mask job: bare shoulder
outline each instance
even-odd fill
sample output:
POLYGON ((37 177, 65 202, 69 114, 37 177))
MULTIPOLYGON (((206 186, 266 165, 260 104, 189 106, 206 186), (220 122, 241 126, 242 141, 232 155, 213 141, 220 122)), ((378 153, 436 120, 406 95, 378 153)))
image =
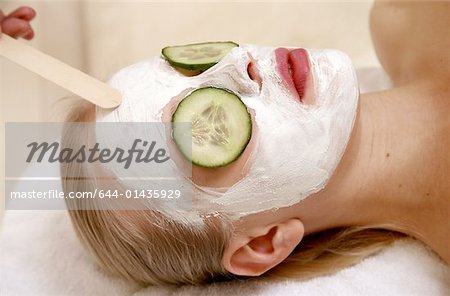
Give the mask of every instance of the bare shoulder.
POLYGON ((384 1, 375 1, 371 11, 370 26, 374 46, 381 63, 396 85, 400 85, 415 79, 421 79, 445 71, 448 76, 450 61, 450 37, 450 1, 384 1))

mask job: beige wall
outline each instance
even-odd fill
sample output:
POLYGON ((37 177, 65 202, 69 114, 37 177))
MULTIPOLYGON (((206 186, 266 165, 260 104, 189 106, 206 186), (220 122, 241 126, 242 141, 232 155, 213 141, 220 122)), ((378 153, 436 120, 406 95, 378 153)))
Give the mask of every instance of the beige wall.
MULTIPOLYGON (((27 3, 36 9, 38 16, 33 23, 36 33, 36 37, 32 45, 60 59, 101 79, 106 79, 115 71, 128 64, 160 53, 162 47, 169 45, 218 40, 231 40, 241 43, 250 43, 275 46, 279 45, 320 48, 338 48, 348 53, 357 67, 379 66, 371 45, 368 27, 368 18, 371 1, 349 2, 332 1, 328 2, 313 1, 249 3, 229 2, 201 3, 157 3, 141 1, 132 2, 82 1, 40 1, 27 3)), ((62 97, 70 95, 65 91, 0 57, 0 121, 61 121, 68 107, 66 102, 60 102, 62 97)), ((0 8, 6 13, 25 3, 16 1, 12 2, 0 1, 0 8)), ((0 167, 4 174, 3 144, 0 149, 0 167)), ((0 182, 0 198, 3 198, 3 182, 0 182)), ((0 132, 3 143, 3 123, 0 132)))
POLYGON ((106 4, 102 2, 89 2, 83 6, 84 18, 86 26, 86 45, 89 71, 99 77, 105 78, 118 69, 128 64, 160 53, 161 48, 168 45, 192 43, 197 41, 232 40, 241 43, 249 43, 274 46, 283 45, 323 48, 336 48, 346 51, 359 66, 376 65, 377 61, 371 47, 370 36, 368 28, 368 16, 371 2, 340 2, 304 1, 285 3, 177 3, 124 3, 106 4))

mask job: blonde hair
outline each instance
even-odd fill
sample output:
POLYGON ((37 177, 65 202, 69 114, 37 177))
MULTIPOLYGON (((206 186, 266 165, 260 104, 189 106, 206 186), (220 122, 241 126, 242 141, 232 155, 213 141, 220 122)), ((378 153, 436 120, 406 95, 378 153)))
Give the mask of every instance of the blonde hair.
MULTIPOLYGON (((104 270, 144 286, 152 284, 158 285, 177 284, 200 284, 219 280, 237 278, 223 268, 222 261, 223 254, 233 232, 233 222, 223 213, 219 216, 213 216, 192 220, 188 217, 181 222, 173 219, 163 213, 153 210, 118 211, 112 210, 87 210, 81 203, 90 201, 68 199, 67 204, 72 222, 77 235, 104 270)), ((403 235, 382 229, 362 227, 332 229, 306 236, 292 254, 283 262, 262 276, 274 279, 294 278, 308 278, 331 273, 335 271, 358 262, 364 258, 377 252, 403 235)), ((78 192, 95 191, 94 184, 82 164, 75 162, 61 164, 62 184, 64 192, 78 192), (63 178, 76 175, 76 178, 63 178)), ((68 118, 67 122, 78 122, 89 121, 86 116, 87 111, 93 108, 92 104, 84 103, 74 108, 68 118)), ((65 132, 62 138, 62 147, 69 147, 87 139, 87 135, 78 135, 75 139, 72 133, 65 132)))

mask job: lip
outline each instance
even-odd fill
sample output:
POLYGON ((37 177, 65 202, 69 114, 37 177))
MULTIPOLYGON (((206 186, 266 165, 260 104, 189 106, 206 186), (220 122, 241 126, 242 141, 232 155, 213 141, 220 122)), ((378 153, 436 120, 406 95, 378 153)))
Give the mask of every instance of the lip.
POLYGON ((300 48, 291 50, 284 48, 276 48, 275 54, 277 69, 286 87, 300 102, 305 103, 305 95, 307 88, 307 84, 310 73, 310 67, 307 50, 300 48))

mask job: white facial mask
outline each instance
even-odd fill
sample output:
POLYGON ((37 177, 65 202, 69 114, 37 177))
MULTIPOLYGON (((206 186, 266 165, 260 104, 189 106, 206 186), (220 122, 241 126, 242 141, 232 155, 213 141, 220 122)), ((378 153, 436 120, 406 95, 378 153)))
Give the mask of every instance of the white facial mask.
POLYGON ((311 72, 313 78, 315 103, 310 106, 303 105, 286 89, 277 70, 275 59, 274 48, 241 45, 232 50, 222 61, 199 76, 187 77, 180 74, 163 59, 158 57, 130 66, 120 71, 110 80, 110 84, 121 91, 123 95, 123 102, 115 111, 97 109, 97 121, 102 122, 161 122, 162 110, 170 100, 188 89, 213 86, 229 89, 239 95, 247 107, 254 110, 255 122, 258 127, 257 143, 250 157, 248 174, 227 190, 197 187, 195 191, 195 202, 194 209, 203 214, 214 211, 225 212, 237 218, 253 213, 290 206, 319 191, 326 185, 342 157, 351 133, 356 114, 357 104, 359 95, 356 75, 351 61, 344 53, 333 50, 308 50, 311 72), (249 78, 247 68, 250 61, 249 52, 257 63, 262 81, 261 91, 258 84, 249 78))

